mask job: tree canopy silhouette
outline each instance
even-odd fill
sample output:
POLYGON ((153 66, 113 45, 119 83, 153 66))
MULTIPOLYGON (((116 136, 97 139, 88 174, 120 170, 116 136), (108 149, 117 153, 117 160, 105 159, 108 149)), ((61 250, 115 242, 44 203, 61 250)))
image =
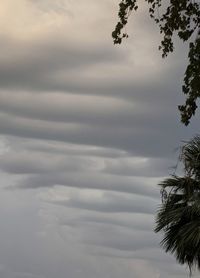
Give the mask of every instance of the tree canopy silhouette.
MULTIPOLYGON (((185 104, 178 106, 181 116, 181 120, 185 125, 189 124, 191 117, 195 114, 197 107, 197 100, 200 96, 200 5, 199 1, 191 0, 173 0, 169 1, 163 0, 145 0, 149 5, 149 15, 159 27, 160 32, 163 36, 159 48, 162 52, 162 58, 167 57, 168 54, 174 50, 173 35, 177 34, 180 39, 184 42, 189 41, 189 50, 188 55, 189 61, 185 73, 182 89, 186 97, 185 104)), ((124 30, 124 28, 128 22, 131 11, 137 11, 139 0, 121 0, 119 4, 119 10, 118 14, 119 20, 112 34, 114 44, 120 44, 124 38, 128 38, 128 34, 124 30)))

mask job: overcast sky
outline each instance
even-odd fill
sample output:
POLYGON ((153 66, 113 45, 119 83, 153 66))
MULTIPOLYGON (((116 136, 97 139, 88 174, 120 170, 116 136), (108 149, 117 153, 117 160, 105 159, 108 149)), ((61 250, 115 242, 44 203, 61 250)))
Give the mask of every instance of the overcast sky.
POLYGON ((111 34, 117 20, 117 7, 119 0, 2 0, 0 6, 0 171, 1 179, 0 202, 0 278, 9 278, 169 278, 188 277, 188 272, 185 266, 179 266, 171 255, 166 255, 159 245, 161 235, 153 233, 155 213, 160 203, 158 183, 172 173, 177 161, 178 151, 181 141, 189 139, 198 132, 199 112, 188 128, 181 125, 177 107, 185 101, 181 94, 181 86, 186 63, 187 47, 176 42, 176 51, 165 60, 161 58, 158 48, 160 38, 157 29, 148 17, 146 4, 142 2, 136 16, 132 17, 127 28, 130 38, 120 46, 113 46, 111 34))

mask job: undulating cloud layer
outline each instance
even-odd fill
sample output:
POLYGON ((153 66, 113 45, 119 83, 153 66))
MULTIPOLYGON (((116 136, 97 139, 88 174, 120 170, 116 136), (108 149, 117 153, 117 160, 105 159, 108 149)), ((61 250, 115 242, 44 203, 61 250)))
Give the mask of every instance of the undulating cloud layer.
POLYGON ((177 43, 177 51, 166 60, 162 60, 157 49, 160 39, 156 28, 148 17, 146 4, 142 3, 137 14, 131 18, 128 28, 130 38, 120 46, 113 46, 111 33, 117 20, 117 7, 119 0, 2 0, 0 6, 0 157, 1 183, 0 208, 0 278, 115 278, 128 277, 143 278, 168 278, 187 277, 188 273, 185 268, 178 265, 173 257, 164 253, 159 246, 161 236, 153 233, 155 213, 160 203, 159 189, 157 185, 162 179, 175 171, 180 143, 198 132, 198 115, 191 125, 186 128, 180 124, 177 106, 183 101, 181 95, 181 81, 186 63, 185 51, 186 47, 177 43))

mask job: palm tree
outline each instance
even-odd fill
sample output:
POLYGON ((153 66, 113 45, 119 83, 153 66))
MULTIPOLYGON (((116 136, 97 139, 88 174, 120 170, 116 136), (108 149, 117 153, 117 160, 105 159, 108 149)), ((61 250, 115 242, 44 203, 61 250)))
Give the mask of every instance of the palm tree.
POLYGON ((180 159, 184 167, 184 177, 179 177, 174 175, 169 178, 164 180, 161 184, 162 203, 158 211, 156 219, 156 225, 155 232, 160 232, 161 230, 164 234, 161 244, 165 251, 173 253, 180 264, 187 264, 191 272, 194 267, 200 268, 200 137, 197 136, 182 147, 180 159))

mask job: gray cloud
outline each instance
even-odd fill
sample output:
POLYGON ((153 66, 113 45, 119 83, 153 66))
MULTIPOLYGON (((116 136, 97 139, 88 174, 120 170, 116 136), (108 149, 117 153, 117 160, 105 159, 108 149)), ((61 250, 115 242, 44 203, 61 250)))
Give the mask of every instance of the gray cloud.
POLYGON ((20 90, 43 91, 68 91, 67 81, 69 77, 75 76, 77 71, 86 69, 92 65, 106 62, 107 63, 116 63, 116 60, 120 61, 125 59, 125 53, 120 52, 116 48, 112 48, 107 46, 101 47, 96 46, 92 49, 85 45, 75 45, 65 41, 61 38, 50 38, 45 41, 41 41, 29 43, 30 42, 25 43, 19 40, 13 38, 2 36, 0 39, 0 44, 2 48, 2 54, 0 58, 1 63, 0 74, 1 88, 13 90, 20 89, 20 90), (63 81, 54 79, 59 71, 64 72, 63 81))
POLYGON ((155 213, 157 202, 158 201, 145 197, 129 197, 121 195, 120 196, 111 194, 112 193, 105 193, 101 198, 97 198, 93 197, 92 199, 88 198, 85 200, 81 198, 75 197, 70 198, 68 201, 59 201, 55 203, 57 204, 82 209, 91 210, 109 213, 117 213, 121 212, 136 213, 144 213, 151 214, 155 213))
MULTIPOLYGON (((128 152, 122 150, 111 148, 107 148, 95 146, 80 145, 76 144, 71 144, 67 142, 63 142, 47 140, 29 139, 23 138, 23 140, 21 140, 21 138, 14 137, 10 137, 9 135, 8 142, 9 140, 9 145, 11 145, 14 152, 15 153, 19 151, 20 152, 25 151, 37 154, 45 155, 46 153, 50 155, 60 155, 64 156, 67 155, 80 156, 105 158, 115 158, 126 157, 128 154, 128 152)), ((7 145, 6 141, 4 141, 5 146, 7 145)))
POLYGON ((0 166, 2 170, 9 173, 16 174, 49 174, 67 172, 81 171, 86 170, 95 169, 95 160, 89 157, 84 158, 71 156, 67 155, 67 157, 63 156, 55 156, 46 154, 46 155, 39 153, 40 154, 32 153, 31 157, 29 152, 14 152, 11 154, 7 154, 2 157, 2 161, 0 162, 0 166))
POLYGON ((77 226, 88 225, 97 224, 110 226, 126 228, 132 230, 141 230, 145 231, 152 230, 154 225, 154 217, 150 217, 150 215, 148 214, 137 213, 133 214, 130 217, 130 214, 120 213, 119 212, 114 214, 108 212, 104 215, 102 215, 101 211, 99 214, 95 212, 95 214, 89 215, 83 215, 76 218, 74 218, 66 220, 61 218, 59 223, 62 225, 77 226))
MULTIPOLYGON (((150 156, 160 156, 165 155, 170 156, 173 152, 174 146, 174 141, 171 136, 167 141, 164 132, 170 133, 171 132, 169 123, 159 128, 154 129, 147 123, 139 128, 133 124, 130 128, 122 125, 118 127, 115 125, 100 125, 94 123, 93 125, 86 124, 66 122, 53 123, 49 121, 45 121, 18 117, 12 117, 9 115, 2 113, 0 123, 1 132, 8 135, 29 138, 33 138, 73 143, 77 144, 81 144, 120 149, 135 153, 135 155, 150 156), (162 141, 162 145, 157 143, 162 141)), ((176 142, 175 147, 180 143, 176 142)))
MULTIPOLYGON (((158 243, 155 236, 152 236, 152 233, 143 233, 145 232, 136 233, 132 232, 131 235, 124 232, 123 233, 124 236, 122 238, 122 233, 117 234, 112 232, 112 236, 108 234, 106 238, 105 237, 101 238, 97 232, 97 237, 94 238, 88 237, 88 239, 83 240, 85 243, 100 246, 108 247, 113 249, 117 249, 121 251, 135 251, 139 249, 147 249, 154 246, 158 243)), ((108 233, 107 229, 106 232, 108 233)))
POLYGON ((180 93, 182 76, 187 62, 184 55, 185 47, 180 47, 178 52, 174 54, 167 60, 162 60, 157 51, 157 43, 159 37, 147 17, 145 5, 141 6, 138 16, 132 17, 129 27, 134 29, 132 37, 119 47, 113 46, 110 34, 117 18, 114 14, 118 3, 111 0, 94 1, 48 0, 39 1, 13 0, 2 1, 0 14, 0 171, 2 187, 0 197, 0 247, 0 277, 5 278, 64 278, 68 276, 72 278, 117 278, 122 276, 140 278, 147 277, 152 278, 187 277, 187 272, 177 266, 173 257, 165 254, 159 247, 160 236, 153 233, 155 211, 160 202, 158 182, 174 170, 169 167, 176 165, 178 147, 181 139, 188 139, 197 130, 199 113, 188 129, 182 127, 177 116, 177 105, 183 102, 180 93))
POLYGON ((157 178, 155 179, 135 177, 121 177, 114 175, 103 175, 99 173, 81 173, 77 174, 71 173, 61 174, 57 174, 49 175, 50 174, 36 175, 30 176, 22 180, 18 185, 19 188, 31 188, 52 187, 55 185, 61 185, 76 188, 101 189, 100 190, 124 192, 134 194, 151 196, 152 197, 157 198, 159 194, 159 188, 155 188, 159 179, 157 178))

